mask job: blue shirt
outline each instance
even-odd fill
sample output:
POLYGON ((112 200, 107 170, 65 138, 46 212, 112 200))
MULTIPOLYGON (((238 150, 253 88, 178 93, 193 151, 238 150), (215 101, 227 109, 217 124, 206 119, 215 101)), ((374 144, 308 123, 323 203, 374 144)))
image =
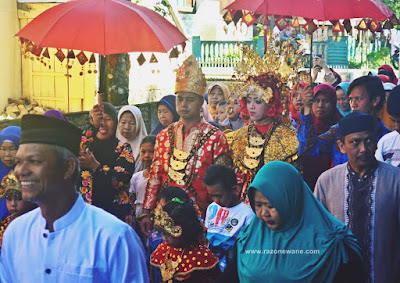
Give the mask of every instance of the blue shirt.
POLYGON ((60 283, 88 282, 95 283, 149 282, 143 247, 138 237, 132 228, 112 215, 99 208, 85 203, 80 194, 69 212, 54 222, 54 233, 46 229, 46 220, 42 217, 40 207, 15 219, 7 228, 4 235, 1 254, 1 262, 3 266, 2 278, 5 272, 8 278, 7 283, 49 282, 60 283))
MULTIPOLYGON (((299 151, 300 155, 309 155, 317 157, 324 153, 328 154, 333 157, 334 166, 347 162, 348 160, 347 154, 344 154, 340 152, 336 145, 336 141, 340 136, 339 125, 338 123, 330 127, 328 131, 318 136, 316 134, 313 126, 313 122, 311 114, 307 115, 303 115, 301 112, 300 117, 300 126, 298 132, 299 147, 299 151)), ((384 126, 384 125, 381 119, 378 124, 375 131, 376 137, 376 141, 378 144, 379 139, 386 134, 391 132, 391 130, 384 126)))

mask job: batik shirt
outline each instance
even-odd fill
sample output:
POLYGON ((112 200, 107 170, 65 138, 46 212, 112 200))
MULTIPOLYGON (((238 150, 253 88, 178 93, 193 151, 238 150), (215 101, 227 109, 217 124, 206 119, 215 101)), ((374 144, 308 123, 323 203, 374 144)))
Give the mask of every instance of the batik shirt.
POLYGON ((207 191, 202 179, 205 175, 208 168, 213 164, 229 164, 228 145, 225 136, 220 130, 203 120, 203 121, 183 132, 183 123, 179 121, 162 130, 157 136, 154 155, 154 162, 152 163, 143 206, 144 209, 153 209, 156 204, 157 194, 164 188, 170 186, 175 186, 183 188, 193 199, 199 198, 203 201, 209 201, 207 191))
MULTIPOLYGON (((309 155, 317 157, 324 153, 328 154, 333 157, 334 166, 347 162, 348 160, 347 154, 344 154, 340 152, 336 145, 336 140, 340 137, 339 124, 334 125, 326 132, 318 136, 316 134, 313 126, 313 122, 311 114, 307 115, 300 114, 300 126, 298 132, 298 139, 300 144, 299 149, 300 155, 309 155)), ((377 144, 379 140, 382 136, 392 131, 383 125, 382 120, 379 120, 379 123, 376 128, 375 132, 377 140, 376 139, 377 144)))
POLYGON ((375 173, 378 163, 370 169, 369 168, 361 178, 357 172, 355 172, 348 163, 347 169, 346 184, 347 182, 346 191, 347 197, 346 202, 347 206, 345 218, 345 222, 356 237, 361 249, 364 259, 370 259, 364 261, 364 267, 367 273, 373 278, 372 268, 373 262, 372 258, 373 244, 373 230, 375 214, 375 188, 376 184, 375 179, 375 173))

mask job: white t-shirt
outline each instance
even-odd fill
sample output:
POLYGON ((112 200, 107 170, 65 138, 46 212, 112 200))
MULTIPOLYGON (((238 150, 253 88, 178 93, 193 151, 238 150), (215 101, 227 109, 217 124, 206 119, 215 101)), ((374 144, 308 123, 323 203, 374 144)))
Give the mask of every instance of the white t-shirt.
POLYGON ((400 134, 396 131, 391 132, 385 135, 379 140, 376 151, 375 156, 378 161, 381 161, 392 165, 396 167, 399 167, 400 163, 400 134))
POLYGON ((252 209, 242 202, 235 206, 230 208, 222 207, 214 202, 208 206, 205 221, 205 226, 207 229, 207 238, 210 244, 210 247, 220 247, 225 250, 229 250, 233 246, 238 235, 241 229, 248 225, 254 216, 252 209))
POLYGON ((135 194, 136 194, 136 199, 135 203, 136 207, 136 211, 135 213, 137 217, 142 213, 142 207, 144 200, 147 183, 149 179, 144 177, 143 174, 144 171, 142 171, 135 173, 132 177, 130 183, 131 183, 130 188, 130 193, 135 194))

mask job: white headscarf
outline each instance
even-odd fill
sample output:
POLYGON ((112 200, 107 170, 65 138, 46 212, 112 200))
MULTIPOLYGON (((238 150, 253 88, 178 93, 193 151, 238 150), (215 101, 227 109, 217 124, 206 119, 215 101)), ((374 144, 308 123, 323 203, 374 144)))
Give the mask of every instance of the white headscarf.
POLYGON ((118 123, 123 113, 128 111, 132 113, 135 119, 136 123, 136 129, 135 138, 132 140, 128 140, 122 136, 117 126, 116 134, 117 138, 121 140, 130 144, 131 145, 134 158, 135 162, 135 173, 139 171, 144 170, 144 167, 140 159, 140 145, 143 138, 147 136, 147 132, 142 116, 140 109, 138 107, 131 105, 127 105, 122 107, 119 111, 118 116, 118 123))

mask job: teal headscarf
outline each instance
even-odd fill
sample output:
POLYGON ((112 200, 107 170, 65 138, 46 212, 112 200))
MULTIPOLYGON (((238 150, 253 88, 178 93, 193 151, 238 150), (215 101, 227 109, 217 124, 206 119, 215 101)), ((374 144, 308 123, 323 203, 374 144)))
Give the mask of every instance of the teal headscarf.
POLYGON ((267 163, 258 173, 248 191, 250 203, 254 211, 254 193, 255 189, 259 190, 277 210, 284 226, 276 230, 272 230, 262 221, 258 217, 254 217, 251 223, 243 229, 237 240, 238 273, 240 282, 277 282, 281 283, 288 282, 321 282, 328 283, 332 282, 341 263, 348 263, 348 257, 346 251, 346 246, 352 249, 361 256, 360 249, 354 236, 347 227, 328 212, 315 197, 296 169, 288 163, 279 161, 267 163), (310 253, 306 254, 306 250, 319 251, 319 253, 310 253), (293 253, 288 255, 287 251, 293 253), (286 254, 281 253, 286 250, 286 254))
MULTIPOLYGON (((339 88, 341 88, 346 95, 348 96, 348 88, 350 84, 350 82, 342 82, 336 86, 336 91, 339 88)), ((351 109, 344 111, 340 108, 338 104, 337 103, 337 108, 343 117, 344 117, 351 113, 351 109)))

